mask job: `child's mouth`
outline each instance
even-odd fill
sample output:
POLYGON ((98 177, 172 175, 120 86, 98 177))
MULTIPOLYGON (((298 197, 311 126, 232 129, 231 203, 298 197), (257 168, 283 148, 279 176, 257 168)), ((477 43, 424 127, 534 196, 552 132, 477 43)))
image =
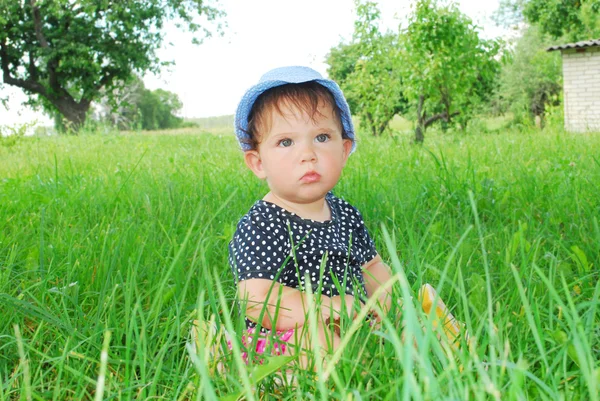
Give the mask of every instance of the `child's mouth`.
POLYGON ((321 177, 320 174, 319 174, 315 172, 309 172, 302 176, 301 181, 305 183, 312 183, 320 180, 321 177))

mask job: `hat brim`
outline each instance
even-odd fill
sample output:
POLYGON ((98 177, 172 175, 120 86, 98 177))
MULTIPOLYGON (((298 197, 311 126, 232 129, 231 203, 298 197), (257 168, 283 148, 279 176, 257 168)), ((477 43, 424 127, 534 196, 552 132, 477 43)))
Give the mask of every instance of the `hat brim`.
POLYGON ((269 80, 260 82, 252 87, 245 93, 237 107, 234 123, 235 132, 241 147, 243 151, 251 150, 251 146, 249 145, 250 137, 248 133, 248 118, 257 99, 260 95, 269 89, 291 83, 298 83, 315 81, 329 90, 332 95, 339 110, 342 125, 344 132, 344 137, 348 138, 352 140, 352 147, 351 152, 355 151, 356 145, 354 128, 349 107, 341 89, 334 81, 326 79, 316 79, 313 78, 304 80, 294 80, 294 82, 290 82, 282 80, 269 80))

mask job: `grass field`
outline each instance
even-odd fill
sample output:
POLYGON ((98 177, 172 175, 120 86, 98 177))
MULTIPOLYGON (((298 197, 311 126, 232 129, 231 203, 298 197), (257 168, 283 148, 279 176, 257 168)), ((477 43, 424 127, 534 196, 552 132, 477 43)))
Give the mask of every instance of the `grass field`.
POLYGON ((334 192, 359 208, 383 258, 400 274, 397 294, 405 299, 402 320, 386 319, 381 330, 344 322, 347 343, 315 373, 296 370, 297 386, 277 386, 278 357, 249 367, 239 360, 237 347, 223 359, 227 371, 220 375, 203 347, 193 347, 189 335, 193 319, 206 320, 215 315, 217 325, 240 331, 242 322, 233 308, 233 279, 227 264, 227 244, 238 220, 267 189, 245 168, 233 137, 204 134, 134 135, 84 135, 77 137, 24 138, 0 148, 0 400, 18 400, 245 399, 440 400, 599 400, 600 385, 600 135, 571 135, 558 131, 473 135, 428 133, 425 146, 414 146, 408 137, 362 139, 334 192), (433 284, 470 333, 473 342, 450 354, 438 343, 421 311, 409 299, 424 281, 433 284))

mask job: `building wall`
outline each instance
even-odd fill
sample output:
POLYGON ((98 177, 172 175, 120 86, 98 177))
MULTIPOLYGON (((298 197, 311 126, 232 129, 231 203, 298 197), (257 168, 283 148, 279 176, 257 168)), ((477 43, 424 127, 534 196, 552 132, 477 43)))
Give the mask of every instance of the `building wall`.
POLYGON ((573 132, 584 132, 593 131, 600 132, 600 47, 585 48, 585 52, 577 52, 575 48, 562 51, 563 67, 564 102, 565 130, 573 132))

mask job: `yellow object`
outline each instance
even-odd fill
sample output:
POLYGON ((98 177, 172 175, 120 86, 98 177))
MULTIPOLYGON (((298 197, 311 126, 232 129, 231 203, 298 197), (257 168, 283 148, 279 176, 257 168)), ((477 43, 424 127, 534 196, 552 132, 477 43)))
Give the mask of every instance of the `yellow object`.
MULTIPOLYGON (((434 328, 438 328, 441 322, 444 333, 448 340, 448 342, 454 349, 458 349, 460 346, 460 337, 462 324, 458 322, 455 318, 449 311, 443 300, 438 295, 434 288, 429 284, 424 284, 419 291, 419 300, 425 313, 429 315, 430 314, 435 302, 435 312, 433 324, 434 328)), ((465 332, 466 338, 468 342, 468 334, 465 332)))

